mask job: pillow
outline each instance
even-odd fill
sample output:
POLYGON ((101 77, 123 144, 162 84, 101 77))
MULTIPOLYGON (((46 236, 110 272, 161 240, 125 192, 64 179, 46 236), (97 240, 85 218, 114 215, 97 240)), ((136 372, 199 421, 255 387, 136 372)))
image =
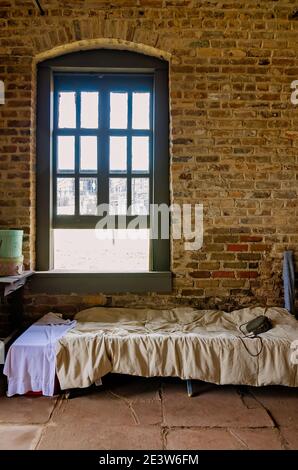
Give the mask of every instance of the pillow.
POLYGON ((148 310, 144 309, 123 308, 105 307, 94 307, 87 309, 83 310, 77 313, 74 318, 80 322, 91 322, 112 323, 132 321, 146 321, 147 315, 148 310))

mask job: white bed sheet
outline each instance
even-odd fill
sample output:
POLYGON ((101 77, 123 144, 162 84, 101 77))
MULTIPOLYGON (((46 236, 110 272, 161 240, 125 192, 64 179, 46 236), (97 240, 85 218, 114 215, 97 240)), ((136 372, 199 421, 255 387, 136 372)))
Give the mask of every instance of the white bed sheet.
POLYGON ((53 313, 49 313, 31 326, 11 345, 6 358, 3 372, 7 376, 8 384, 7 397, 17 394, 24 394, 30 391, 41 391, 44 395, 53 396, 54 392, 56 367, 56 357, 57 341, 68 331, 76 325, 76 321, 63 320, 61 316, 53 313))

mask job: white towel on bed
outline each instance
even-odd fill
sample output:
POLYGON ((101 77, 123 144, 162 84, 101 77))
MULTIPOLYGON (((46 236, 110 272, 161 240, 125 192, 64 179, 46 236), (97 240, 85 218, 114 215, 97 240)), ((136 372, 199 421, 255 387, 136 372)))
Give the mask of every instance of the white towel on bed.
POLYGON ((76 325, 77 321, 63 320, 61 316, 53 313, 49 313, 31 326, 13 343, 8 352, 3 371, 8 380, 8 385, 7 396, 12 396, 16 394, 23 394, 29 391, 41 391, 43 395, 54 396, 56 361, 56 349, 57 341, 76 325))

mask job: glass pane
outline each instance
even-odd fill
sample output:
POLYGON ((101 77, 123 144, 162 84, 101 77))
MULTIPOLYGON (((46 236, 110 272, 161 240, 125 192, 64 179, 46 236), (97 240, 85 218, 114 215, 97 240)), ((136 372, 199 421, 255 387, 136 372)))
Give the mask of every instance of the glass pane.
POLYGON ((96 215, 97 211, 97 178, 80 178, 80 215, 96 215))
POLYGON ((97 171, 97 136, 80 136, 80 171, 97 171))
POLYGON ((110 178, 109 183, 109 212, 111 215, 115 214, 122 215, 126 214, 127 210, 127 182, 126 178, 110 178))
POLYGON ((127 111, 128 93, 118 93, 110 92, 110 128, 117 129, 127 129, 127 111))
POLYGON ((76 128, 76 105, 75 101, 76 97, 76 92, 60 92, 58 98, 58 128, 76 128))
POLYGON ((150 238, 148 229, 96 229, 54 229, 54 269, 72 270, 93 271, 129 272, 130 271, 149 271, 149 257, 150 238))
POLYGON ((149 178, 132 178, 132 212, 131 210, 132 215, 145 215, 149 214, 149 178))
POLYGON ((74 136, 58 136, 57 143, 57 171, 74 171, 75 167, 75 140, 74 136))
POLYGON ((114 136, 110 138, 110 171, 126 171, 127 167, 127 138, 123 136, 114 136))
POLYGON ((149 172, 149 137, 143 136, 138 136, 136 137, 132 137, 132 171, 149 172))
POLYGON ((57 215, 73 215, 75 212, 75 178, 57 178, 57 215))
POLYGON ((81 92, 81 128, 98 128, 98 92, 81 92))
POLYGON ((150 93, 133 93, 132 98, 132 125, 133 129, 150 129, 150 93))

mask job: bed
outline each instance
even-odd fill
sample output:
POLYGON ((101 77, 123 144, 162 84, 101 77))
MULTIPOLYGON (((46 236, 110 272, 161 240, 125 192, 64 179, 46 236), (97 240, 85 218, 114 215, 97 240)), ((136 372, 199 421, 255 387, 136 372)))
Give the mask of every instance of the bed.
POLYGON ((76 325, 57 341, 56 358, 56 372, 61 389, 67 389, 87 387, 96 382, 108 373, 128 374, 149 377, 165 377, 172 376, 187 380, 189 387, 191 378, 218 384, 236 384, 259 386, 275 384, 298 387, 298 366, 293 359, 293 343, 298 340, 298 322, 286 309, 274 307, 264 309, 259 307, 242 309, 228 313, 217 310, 198 310, 188 307, 182 307, 165 310, 94 307, 80 312, 75 317, 76 325), (273 322, 273 328, 262 335, 262 351, 258 356, 261 342, 257 339, 243 339, 238 326, 264 313, 273 322))

